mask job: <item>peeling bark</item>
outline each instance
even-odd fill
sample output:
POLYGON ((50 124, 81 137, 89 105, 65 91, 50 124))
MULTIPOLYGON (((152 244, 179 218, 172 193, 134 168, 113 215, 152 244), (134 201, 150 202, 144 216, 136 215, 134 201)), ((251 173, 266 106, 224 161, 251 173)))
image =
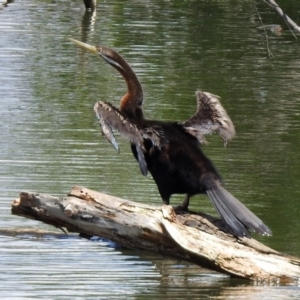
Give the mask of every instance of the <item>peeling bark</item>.
POLYGON ((203 214, 186 213, 176 215, 171 206, 165 206, 157 207, 134 202, 96 192, 82 187, 75 186, 67 197, 59 198, 36 193, 22 192, 19 199, 14 200, 12 207, 13 214, 41 221, 45 223, 87 236, 97 236, 109 239, 126 247, 137 249, 144 249, 179 259, 189 261, 204 267, 228 274, 261 282, 276 283, 286 281, 292 282, 300 278, 300 259, 280 253, 264 245, 253 239, 245 238, 237 238, 226 232, 223 222, 210 216, 203 214))

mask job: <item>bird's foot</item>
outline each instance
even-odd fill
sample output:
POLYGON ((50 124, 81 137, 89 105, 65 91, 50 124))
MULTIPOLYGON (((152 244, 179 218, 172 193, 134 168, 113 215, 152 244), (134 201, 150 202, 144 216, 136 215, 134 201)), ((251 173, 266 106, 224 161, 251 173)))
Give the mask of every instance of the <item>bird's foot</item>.
POLYGON ((188 208, 187 207, 182 205, 177 205, 179 206, 172 206, 175 212, 178 213, 188 212, 188 208))

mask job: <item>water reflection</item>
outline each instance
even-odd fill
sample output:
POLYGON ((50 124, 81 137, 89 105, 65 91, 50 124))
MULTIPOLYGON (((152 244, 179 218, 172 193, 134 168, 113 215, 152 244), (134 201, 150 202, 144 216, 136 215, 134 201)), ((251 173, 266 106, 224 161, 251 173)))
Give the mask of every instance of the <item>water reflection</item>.
MULTIPOLYGON (((201 89, 220 95, 224 105, 235 123, 238 136, 226 150, 217 136, 212 136, 204 150, 218 167, 225 180, 228 190, 243 202, 269 225, 274 233, 272 238, 259 238, 270 247, 299 256, 300 246, 298 237, 299 227, 298 180, 300 173, 297 163, 299 159, 299 106, 298 79, 299 75, 298 46, 285 30, 281 36, 270 36, 270 46, 275 59, 268 59, 263 33, 257 29, 258 22, 250 4, 238 1, 159 1, 112 1, 98 3, 96 14, 87 14, 82 3, 72 2, 25 1, 10 3, 0 14, 0 97, 1 124, 0 139, 0 227, 30 227, 50 230, 47 225, 10 215, 10 204, 20 191, 29 190, 63 196, 76 184, 118 196, 142 202, 160 204, 161 200, 151 178, 143 178, 126 142, 118 138, 122 152, 118 155, 101 136, 92 108, 97 100, 109 101, 117 105, 125 90, 125 85, 117 72, 96 57, 84 53, 69 42, 66 37, 81 38, 91 44, 104 44, 117 49, 132 65, 143 84, 146 99, 144 110, 147 118, 167 120, 184 120, 194 113, 196 101, 193 91, 201 89)), ((0 276, 2 297, 20 299, 27 297, 104 299, 109 298, 154 298, 231 299, 285 298, 300 297, 296 286, 290 287, 262 288, 246 282, 203 270, 196 266, 164 258, 158 255, 113 248, 105 242, 76 239, 36 238, 29 236, 8 237, 1 235, 0 263, 3 271, 0 276)), ((214 209, 205 196, 192 199, 191 208, 215 214, 214 209)), ((265 22, 274 23, 272 15, 265 13, 265 22)), ((174 204, 181 201, 181 196, 171 199, 174 204)))
POLYGON ((96 20, 97 12, 96 10, 86 10, 84 13, 82 20, 82 34, 81 41, 86 42, 92 38, 92 35, 95 31, 95 24, 96 20))

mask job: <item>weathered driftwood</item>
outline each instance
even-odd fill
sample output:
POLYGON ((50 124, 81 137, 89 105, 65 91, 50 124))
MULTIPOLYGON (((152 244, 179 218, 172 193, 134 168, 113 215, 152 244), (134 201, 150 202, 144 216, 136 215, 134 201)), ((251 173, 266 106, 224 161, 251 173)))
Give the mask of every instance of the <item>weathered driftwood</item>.
POLYGON ((182 214, 176 215, 172 207, 165 205, 158 207, 141 204, 107 195, 84 188, 75 186, 67 197, 60 198, 34 193, 22 192, 19 199, 14 200, 12 207, 12 213, 17 215, 35 219, 57 227, 61 227, 71 232, 77 232, 86 236, 98 236, 109 239, 129 248, 144 249, 195 263, 199 265, 225 273, 253 280, 268 282, 294 281, 300 279, 300 259, 279 253, 253 239, 243 238, 236 238, 224 232, 222 221, 206 215, 192 214, 182 214))

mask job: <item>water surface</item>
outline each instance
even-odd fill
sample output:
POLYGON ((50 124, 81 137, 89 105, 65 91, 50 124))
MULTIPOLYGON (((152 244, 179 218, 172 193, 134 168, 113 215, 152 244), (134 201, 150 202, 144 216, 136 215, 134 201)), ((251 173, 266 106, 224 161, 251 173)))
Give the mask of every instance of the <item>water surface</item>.
MULTIPOLYGON (((0 227, 54 229, 44 224, 10 215, 10 204, 20 191, 28 190, 55 195, 66 195, 74 184, 132 200, 160 205, 161 201, 155 185, 150 177, 144 178, 131 154, 127 141, 118 137, 121 153, 117 154, 101 135, 92 108, 97 99, 117 104, 125 91, 125 86, 119 74, 102 60, 79 49, 66 39, 72 37, 93 44, 103 44, 116 49, 130 62, 143 84, 145 97, 144 111, 147 118, 183 121, 194 113, 196 101, 194 93, 197 88, 222 96, 222 102, 236 126, 237 136, 225 150, 218 136, 208 137, 209 145, 203 149, 215 163, 225 180, 227 189, 243 202, 273 230, 273 237, 256 237, 264 243, 277 250, 300 256, 300 243, 298 238, 300 209, 298 184, 300 176, 299 165, 299 99, 299 42, 286 30, 279 36, 269 35, 269 44, 274 57, 268 57, 264 33, 256 28, 260 26, 253 4, 243 1, 145 1, 100 1, 94 14, 86 13, 82 3, 69 1, 23 1, 11 3, 0 12, 0 127, 0 227)), ((112 243, 100 240, 90 241, 74 238, 58 238, 52 235, 39 237, 24 235, 15 237, 0 236, 1 246, 0 263, 3 268, 0 287, 3 297, 9 299, 39 298, 72 299, 142 298, 241 299, 294 298, 299 296, 298 287, 257 287, 247 282, 202 269, 197 266, 165 258, 155 254, 119 249, 112 243)), ((197 196, 192 200, 191 208, 217 215, 207 197, 197 196)), ((269 8, 262 5, 259 8, 266 25, 281 21, 269 8)), ((289 1, 286 6, 294 16, 295 2, 289 1)), ((183 196, 173 196, 172 204, 180 202, 183 196)))

